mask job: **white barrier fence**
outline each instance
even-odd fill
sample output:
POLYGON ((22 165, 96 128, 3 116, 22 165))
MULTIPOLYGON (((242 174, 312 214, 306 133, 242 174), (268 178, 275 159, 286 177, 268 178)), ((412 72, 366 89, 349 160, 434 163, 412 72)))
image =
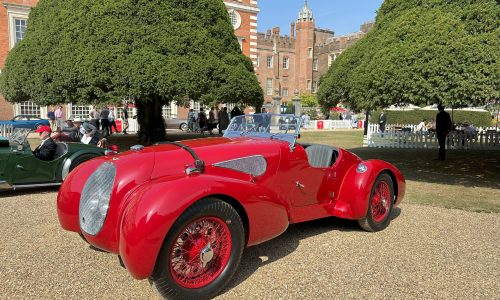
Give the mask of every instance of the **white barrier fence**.
POLYGON ((3 124, 1 125, 0 126, 0 136, 8 137, 13 131, 13 125, 11 124, 3 124))
MULTIPOLYGON (((387 125, 384 133, 380 133, 378 124, 369 124, 366 138, 363 145, 368 147, 391 148, 439 148, 437 137, 434 132, 426 131, 416 131, 416 125, 405 125, 401 126, 391 125, 387 125)), ((461 132, 451 131, 447 138, 446 145, 448 149, 493 149, 500 150, 500 131, 492 127, 488 128, 481 128, 477 129, 477 133, 473 135, 461 132)))
POLYGON ((339 129, 346 129, 357 128, 357 122, 353 122, 352 120, 310 120, 312 121, 307 121, 302 125, 306 129, 320 130, 324 129, 326 130, 339 129))

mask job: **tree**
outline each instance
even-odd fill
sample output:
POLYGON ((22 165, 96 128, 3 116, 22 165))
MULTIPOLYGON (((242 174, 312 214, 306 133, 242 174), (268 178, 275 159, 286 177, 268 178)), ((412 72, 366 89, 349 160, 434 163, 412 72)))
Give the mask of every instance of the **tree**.
POLYGON ((316 95, 311 93, 301 93, 300 95, 302 108, 303 107, 317 107, 318 105, 318 101, 316 95))
POLYGON ((438 103, 449 105, 470 104, 483 105, 493 98, 499 98, 500 76, 500 50, 500 28, 499 24, 500 6, 496 0, 409 0, 385 0, 378 13, 373 30, 357 43, 345 51, 331 66, 327 74, 321 78, 318 96, 320 104, 325 107, 331 107, 342 101, 348 103, 355 110, 364 109, 371 110, 375 108, 401 103, 423 104, 438 103))
POLYGON ((16 45, 9 54, 0 79, 0 91, 8 101, 15 102, 30 100, 41 105, 72 102, 99 105, 125 98, 134 98, 138 112, 138 119, 145 142, 153 142, 164 139, 165 132, 161 114, 161 107, 173 100, 182 105, 191 99, 207 104, 217 101, 236 102, 257 106, 263 102, 263 94, 253 70, 252 62, 242 54, 223 2, 219 0, 179 0, 171 1, 149 0, 109 0, 105 1, 83 0, 41 0, 31 12, 25 38, 16 45))

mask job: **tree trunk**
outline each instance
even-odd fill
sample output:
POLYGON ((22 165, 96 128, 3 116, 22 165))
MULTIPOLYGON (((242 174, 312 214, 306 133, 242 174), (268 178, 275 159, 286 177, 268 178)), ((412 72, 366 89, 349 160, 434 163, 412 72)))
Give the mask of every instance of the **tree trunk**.
POLYGON ((137 119, 139 126, 138 136, 141 143, 146 145, 150 145, 165 140, 165 124, 162 115, 162 107, 164 102, 160 96, 155 96, 148 98, 136 99, 135 103, 137 110, 137 119))

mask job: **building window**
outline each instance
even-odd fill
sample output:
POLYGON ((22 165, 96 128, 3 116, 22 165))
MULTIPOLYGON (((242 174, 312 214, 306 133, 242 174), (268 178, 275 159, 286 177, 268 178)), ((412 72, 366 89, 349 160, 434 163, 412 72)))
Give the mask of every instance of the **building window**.
POLYGON ((260 56, 257 56, 256 61, 256 66, 259 67, 260 67, 260 56))
POLYGON ((289 59, 288 57, 284 57, 283 60, 283 69, 289 69, 289 59))
POLYGON ((307 90, 311 90, 311 80, 307 80, 307 90))
POLYGON ((41 109, 39 105, 37 105, 30 101, 24 101, 26 102, 22 102, 19 104, 20 110, 20 114, 32 115, 34 116, 41 117, 41 109))
POLYGON ((318 59, 316 58, 314 59, 313 60, 313 70, 316 71, 318 70, 318 59))
POLYGON ((318 81, 313 81, 312 84, 311 92, 313 93, 317 93, 318 83, 318 81))
POLYGON ((273 56, 267 56, 267 68, 272 68, 273 66, 273 56))
POLYGON ((308 48, 308 56, 309 58, 313 58, 313 48, 308 48))
POLYGON ((289 93, 288 92, 288 88, 283 88, 282 91, 282 96, 284 97, 288 97, 289 93))
POLYGON ((22 19, 16 18, 14 19, 15 25, 15 41, 16 43, 23 39, 26 31, 27 21, 26 19, 22 19))
POLYGON ((272 96, 273 94, 273 79, 269 79, 269 77, 266 82, 266 93, 268 96, 272 96))
POLYGON ((177 117, 177 105, 176 107, 172 101, 171 103, 162 107, 162 115, 164 119, 176 119, 177 117))
POLYGON ((92 106, 84 105, 71 105, 71 112, 70 117, 75 118, 75 117, 79 117, 85 119, 89 117, 89 113, 92 108, 92 106))
POLYGON ((239 28, 241 25, 241 18, 240 14, 236 11, 232 9, 233 10, 228 11, 230 19, 232 25, 235 30, 239 28))
POLYGON ((7 3, 3 3, 7 10, 8 20, 9 47, 11 48, 19 41, 23 39, 26 31, 27 23, 28 18, 31 7, 26 5, 13 4, 7 3))
POLYGON ((201 107, 199 102, 193 101, 192 99, 190 107, 195 111, 193 112, 199 112, 201 107))
MULTIPOLYGON (((123 107, 117 107, 117 111, 116 118, 123 119, 123 107)), ((127 107, 128 118, 133 118, 134 116, 134 108, 132 107, 127 107)))

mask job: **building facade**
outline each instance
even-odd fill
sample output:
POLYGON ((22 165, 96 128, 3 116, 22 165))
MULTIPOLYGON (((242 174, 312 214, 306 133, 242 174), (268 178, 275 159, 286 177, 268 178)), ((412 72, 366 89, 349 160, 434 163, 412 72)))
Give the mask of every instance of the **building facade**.
MULTIPOLYGON (((313 13, 306 1, 298 16, 297 20, 291 23, 289 35, 282 35, 278 27, 263 33, 258 33, 257 29, 259 8, 257 0, 224 0, 227 10, 243 53, 251 59, 254 65, 255 71, 264 92, 266 102, 271 102, 272 98, 277 95, 281 97, 283 103, 290 101, 297 93, 316 93, 320 76, 326 73, 332 61, 349 46, 362 37, 371 28, 372 23, 363 24, 359 32, 344 36, 335 37, 333 31, 315 27, 313 13)), ((9 50, 14 46, 16 42, 22 39, 26 30, 30 9, 37 4, 38 0, 0 0, 0 69, 3 68, 9 50)), ((49 108, 39 106, 29 101, 15 104, 10 103, 0 96, 0 119, 9 119, 18 114, 29 114, 45 117, 49 108)), ((187 118, 188 108, 178 107, 173 103, 163 108, 163 115, 167 118, 187 118)), ((64 108, 64 117, 73 116, 87 116, 91 106, 66 104, 64 108)), ((199 110, 200 104, 193 102, 190 107, 199 110)), ((129 115, 135 115, 135 109, 131 105, 129 115)))
POLYGON ((332 62, 346 49, 365 35, 373 26, 372 22, 363 24, 358 32, 343 36, 335 36, 332 30, 316 28, 312 11, 309 7, 306 0, 303 7, 299 12, 297 20, 291 23, 289 35, 282 35, 279 26, 266 32, 257 34, 257 53, 256 73, 264 93, 266 102, 271 102, 274 96, 279 96, 284 103, 289 102, 296 94, 313 93, 317 92, 320 77, 327 72, 332 62))

